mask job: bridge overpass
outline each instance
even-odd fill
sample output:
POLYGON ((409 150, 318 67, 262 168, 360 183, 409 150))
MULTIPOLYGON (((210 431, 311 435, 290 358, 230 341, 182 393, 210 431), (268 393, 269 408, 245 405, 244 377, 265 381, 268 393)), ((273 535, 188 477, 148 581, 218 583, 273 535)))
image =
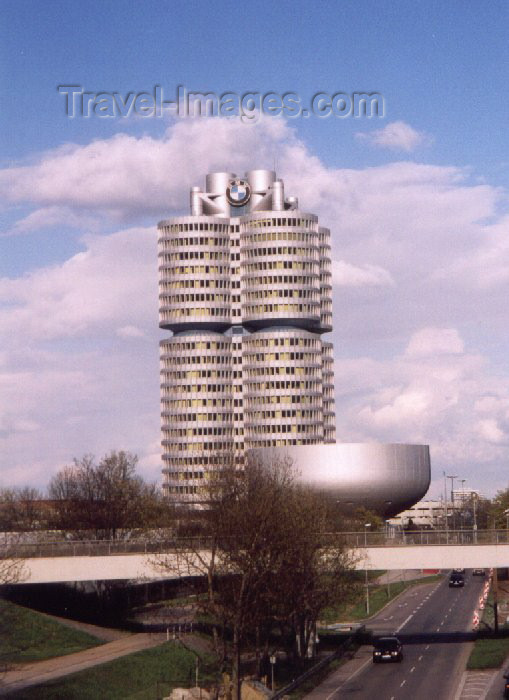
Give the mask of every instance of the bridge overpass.
MULTIPOLYGON (((32 543, 18 544, 13 554, 19 562, 22 572, 18 583, 49 583, 100 580, 129 580, 146 581, 177 578, 199 572, 193 568, 192 558, 198 554, 207 556, 207 539, 182 539, 163 542, 146 540, 130 541, 89 541, 32 543), (160 565, 163 558, 168 566, 162 569, 160 565), (186 560, 185 573, 182 564, 184 555, 186 560)), ((327 536, 329 543, 340 541, 351 550, 356 560, 355 567, 360 570, 481 568, 498 568, 509 567, 509 534, 506 530, 464 531, 424 531, 409 533, 332 533, 327 536)))

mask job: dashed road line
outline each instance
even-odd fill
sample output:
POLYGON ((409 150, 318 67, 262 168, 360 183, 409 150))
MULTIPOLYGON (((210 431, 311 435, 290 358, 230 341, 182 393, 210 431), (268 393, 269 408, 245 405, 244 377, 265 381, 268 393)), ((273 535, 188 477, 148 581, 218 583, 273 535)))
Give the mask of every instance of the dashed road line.
POLYGON ((410 620, 413 616, 413 614, 410 614, 402 624, 396 629, 396 633, 400 631, 410 620))

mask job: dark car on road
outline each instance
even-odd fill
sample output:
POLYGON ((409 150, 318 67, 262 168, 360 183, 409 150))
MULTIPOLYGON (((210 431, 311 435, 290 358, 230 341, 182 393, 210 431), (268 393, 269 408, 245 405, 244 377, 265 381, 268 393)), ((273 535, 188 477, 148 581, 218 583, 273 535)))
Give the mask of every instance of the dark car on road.
POLYGON ((475 576, 485 576, 485 570, 481 568, 476 568, 472 570, 472 575, 475 576))
POLYGON ((449 581, 449 587, 463 587, 465 583, 463 574, 455 571, 453 571, 450 576, 449 581))
POLYGON ((388 636, 386 637, 382 637, 374 641, 373 656, 373 662, 376 663, 387 661, 392 662, 401 662, 403 658, 403 648, 399 639, 394 636, 388 636))

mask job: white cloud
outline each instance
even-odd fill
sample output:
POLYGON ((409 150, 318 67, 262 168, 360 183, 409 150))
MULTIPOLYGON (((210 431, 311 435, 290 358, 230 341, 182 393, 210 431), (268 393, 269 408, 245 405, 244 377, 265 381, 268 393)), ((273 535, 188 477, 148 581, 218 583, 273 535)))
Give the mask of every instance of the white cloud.
POLYGON ((150 228, 134 228, 106 236, 88 236, 83 239, 86 249, 59 265, 39 269, 17 279, 0 278, 0 335, 7 338, 18 338, 20 343, 29 341, 107 333, 113 328, 136 325, 128 322, 133 317, 139 319, 141 327, 150 328, 157 323, 157 285, 156 232, 150 228))
POLYGON ((189 185, 202 184, 207 170, 226 169, 241 173, 252 167, 272 167, 275 151, 287 194, 298 195, 303 210, 314 212, 332 230, 335 332, 337 405, 339 439, 430 442, 434 467, 458 469, 474 488, 481 477, 488 486, 506 486, 507 442, 503 436, 509 434, 509 375, 505 367, 507 352, 508 221, 497 213, 504 194, 500 189, 473 181, 461 168, 403 162, 356 170, 326 167, 282 120, 267 119, 250 126, 234 121, 205 119, 179 122, 160 139, 123 134, 82 146, 68 146, 41 155, 33 164, 0 170, 0 192, 12 213, 24 212, 10 230, 28 233, 21 241, 38 246, 34 231, 47 227, 79 230, 79 251, 64 261, 28 269, 25 274, 0 279, 0 440, 0 467, 3 483, 35 481, 44 486, 50 474, 77 455, 125 447, 138 453, 145 473, 157 478, 159 433, 156 221, 187 207, 189 185))
POLYGON ((343 261, 338 261, 334 260, 332 263, 332 279, 333 285, 340 286, 360 287, 361 286, 390 286, 394 285, 394 281, 388 271, 380 267, 373 265, 356 266, 343 261))
MULTIPOLYGON (((292 139, 292 132, 281 120, 267 118, 252 128, 237 120, 211 119, 207 120, 191 119, 178 122, 169 128, 162 140, 148 136, 138 137, 121 133, 107 140, 96 140, 84 146, 68 145, 43 154, 32 164, 0 170, 0 198, 9 204, 30 203, 41 208, 39 218, 51 218, 66 207, 76 211, 102 212, 117 220, 143 216, 160 217, 173 209, 180 209, 186 206, 190 183, 200 181, 206 172, 224 169, 244 169, 246 163, 250 163, 255 153, 258 162, 268 166, 272 163, 275 143, 283 138, 292 139)), ((20 227, 29 227, 32 222, 28 218, 20 227)))
POLYGON ((364 141, 378 147, 408 152, 412 152, 418 147, 430 141, 429 137, 425 134, 414 129, 409 125, 402 121, 395 121, 387 124, 384 128, 368 132, 357 132, 356 137, 359 140, 364 141))
POLYGON ((453 328, 424 328, 413 334, 406 349, 406 355, 415 357, 442 354, 456 354, 464 352, 464 344, 457 330, 453 328))
POLYGON ((146 333, 141 329, 135 326, 129 325, 116 329, 116 333, 119 337, 126 338, 141 338, 146 337, 146 333))
POLYGON ((507 443, 509 442, 509 435, 506 435, 503 430, 499 427, 498 422, 494 419, 486 419, 478 422, 477 427, 480 437, 487 442, 496 444, 507 443))

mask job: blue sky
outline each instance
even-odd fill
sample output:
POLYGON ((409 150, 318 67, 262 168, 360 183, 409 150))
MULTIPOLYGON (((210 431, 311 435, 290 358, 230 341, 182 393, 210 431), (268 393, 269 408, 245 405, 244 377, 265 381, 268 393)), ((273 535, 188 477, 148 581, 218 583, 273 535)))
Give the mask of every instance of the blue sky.
POLYGON ((437 490, 443 468, 468 477, 468 485, 490 492, 506 486, 509 439, 509 384, 506 298, 509 269, 507 241, 509 6, 504 2, 291 2, 239 4, 232 2, 32 2, 4 0, 1 6, 0 332, 6 339, 0 351, 0 396, 1 484, 33 482, 44 487, 50 473, 80 454, 125 447, 137 452, 146 477, 157 479, 160 464, 157 365, 157 306, 154 222, 186 206, 188 189, 210 168, 246 169, 276 165, 294 193, 332 229, 335 272, 335 330, 338 433, 341 440, 424 441, 431 444, 437 490), (317 92, 378 92, 386 102, 384 118, 267 118, 240 125, 238 120, 147 118, 67 118, 58 85, 76 84, 91 92, 151 92, 156 84, 172 99, 179 84, 196 91, 297 93, 306 102, 317 92))

